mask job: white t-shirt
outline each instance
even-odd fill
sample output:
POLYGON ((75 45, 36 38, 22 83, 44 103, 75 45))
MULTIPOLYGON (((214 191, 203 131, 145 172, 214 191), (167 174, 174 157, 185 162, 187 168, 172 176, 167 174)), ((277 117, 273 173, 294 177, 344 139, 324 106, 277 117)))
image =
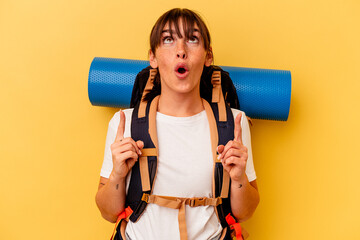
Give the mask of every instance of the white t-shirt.
MULTIPOLYGON (((159 149, 159 153, 157 174, 153 192, 154 195, 181 197, 187 198, 192 197, 212 197, 213 158, 212 158, 209 126, 205 110, 195 115, 188 117, 175 117, 162 114, 157 111, 156 121, 159 149)), ((132 239, 170 239, 180 239, 178 220, 178 210, 159 206, 155 204, 148 204, 143 214, 136 223, 129 221, 126 228, 126 234, 132 239)), ((218 220, 213 206, 207 206, 191 207, 186 204, 186 222, 188 239, 217 239, 222 230, 221 225, 218 220)), ((120 120, 119 112, 116 112, 109 124, 106 142, 104 160, 100 175, 105 178, 109 178, 113 166, 110 146, 114 142, 120 120)), ((248 157, 246 169, 246 174, 250 182, 256 179, 252 156, 250 132, 248 122, 244 113, 235 109, 231 109, 235 118, 237 114, 242 113, 242 119, 241 123, 243 144, 248 148, 248 157)), ((133 109, 124 110, 126 118, 124 137, 130 137, 131 121, 133 109)), ((130 178, 130 173, 127 179, 127 188, 130 178)))

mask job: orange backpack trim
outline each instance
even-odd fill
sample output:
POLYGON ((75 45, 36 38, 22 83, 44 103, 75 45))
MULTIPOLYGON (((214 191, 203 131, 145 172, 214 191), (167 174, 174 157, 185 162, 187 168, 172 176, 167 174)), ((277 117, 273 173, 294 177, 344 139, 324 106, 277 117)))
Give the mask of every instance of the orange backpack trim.
POLYGON ((242 229, 240 223, 236 222, 236 221, 233 216, 232 217, 230 213, 226 216, 226 220, 229 226, 230 226, 230 230, 233 230, 235 233, 235 240, 243 240, 242 233, 242 229))
POLYGON ((116 235, 116 230, 118 226, 122 219, 123 220, 129 221, 128 220, 130 216, 133 212, 133 211, 130 207, 126 207, 128 208, 125 208, 123 212, 120 213, 116 222, 112 236, 111 236, 110 240, 113 240, 115 235, 116 235))

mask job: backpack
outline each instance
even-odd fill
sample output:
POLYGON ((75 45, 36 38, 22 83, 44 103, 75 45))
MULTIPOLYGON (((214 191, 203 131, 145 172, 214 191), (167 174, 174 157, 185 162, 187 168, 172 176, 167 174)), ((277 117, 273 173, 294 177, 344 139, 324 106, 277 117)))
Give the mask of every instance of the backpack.
POLYGON ((185 210, 185 204, 193 207, 211 205, 215 207, 215 211, 223 228, 223 231, 220 239, 245 239, 248 235, 235 220, 231 212, 230 201, 230 189, 231 183, 229 175, 223 168, 221 161, 217 159, 216 147, 221 144, 225 145, 230 140, 234 139, 234 119, 232 114, 231 107, 235 108, 239 108, 239 102, 237 97, 236 90, 227 72, 216 66, 205 67, 201 78, 200 92, 209 122, 212 149, 214 162, 215 164, 213 178, 214 183, 213 194, 213 198, 179 198, 168 196, 160 196, 152 195, 152 190, 156 176, 158 151, 155 120, 159 96, 151 96, 151 100, 145 101, 145 94, 153 88, 153 84, 157 74, 157 70, 150 67, 143 69, 137 76, 134 85, 130 106, 134 108, 132 117, 131 128, 131 133, 134 141, 141 140, 145 143, 142 151, 142 155, 132 168, 132 173, 129 185, 129 189, 126 199, 126 208, 119 216, 111 240, 116 240, 125 239, 125 228, 128 221, 136 222, 140 218, 148 203, 155 204, 165 207, 179 209, 179 227, 181 240, 187 239, 186 231, 185 210))
MULTIPOLYGON (((221 87, 225 101, 231 108, 240 109, 240 106, 237 94, 236 89, 229 75, 229 73, 221 69, 219 66, 212 65, 209 67, 204 66, 203 72, 201 77, 200 86, 200 96, 209 102, 211 102, 212 98, 212 92, 213 86, 211 82, 213 71, 220 71, 221 75, 221 87)), ((144 92, 145 86, 149 77, 150 70, 152 69, 150 65, 138 73, 135 80, 132 93, 130 104, 130 108, 134 108, 141 100, 144 92)))

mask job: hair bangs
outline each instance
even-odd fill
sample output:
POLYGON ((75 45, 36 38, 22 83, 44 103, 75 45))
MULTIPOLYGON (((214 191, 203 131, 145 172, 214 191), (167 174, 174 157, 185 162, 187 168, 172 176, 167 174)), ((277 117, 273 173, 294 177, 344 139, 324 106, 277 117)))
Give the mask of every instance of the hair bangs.
POLYGON ((175 8, 175 9, 170 10, 162 15, 155 24, 151 32, 150 37, 150 46, 153 53, 155 53, 156 48, 160 45, 163 31, 166 25, 170 26, 168 30, 171 36, 175 34, 180 38, 192 39, 194 31, 199 31, 203 41, 205 50, 210 50, 210 35, 208 30, 205 24, 201 18, 194 12, 188 9, 175 8), (180 29, 180 20, 183 28, 184 29, 180 29), (182 36, 181 30, 183 30, 185 36, 182 36), (196 25, 198 29, 195 29, 195 25, 196 25))

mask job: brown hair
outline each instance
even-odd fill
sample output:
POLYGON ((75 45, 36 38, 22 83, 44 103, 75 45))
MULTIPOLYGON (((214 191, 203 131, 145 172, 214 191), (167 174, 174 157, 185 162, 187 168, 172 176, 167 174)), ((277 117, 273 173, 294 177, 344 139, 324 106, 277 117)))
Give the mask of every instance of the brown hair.
MULTIPOLYGON (((186 9, 175 8, 168 11, 161 16, 157 21, 153 27, 150 36, 150 48, 153 54, 155 54, 156 48, 160 45, 161 41, 162 33, 166 24, 169 24, 170 28, 174 25, 175 32, 180 38, 184 37, 187 39, 191 39, 193 35, 195 24, 197 25, 200 34, 204 45, 204 49, 208 52, 211 52, 211 40, 209 31, 206 25, 199 15, 192 10, 186 9), (179 23, 180 19, 181 19, 184 32, 185 36, 182 36, 181 31, 179 27, 179 23)), ((154 80, 154 85, 152 89, 145 94, 144 101, 151 101, 153 98, 161 93, 160 75, 158 70, 154 80)), ((173 32, 169 28, 172 37, 173 32)))
MULTIPOLYGON (((186 40, 192 38, 193 33, 195 24, 198 26, 200 34, 202 37, 204 43, 204 47, 206 51, 210 50, 211 43, 210 34, 206 25, 199 15, 193 11, 185 8, 183 9, 175 8, 168 11, 161 16, 157 21, 153 27, 150 36, 150 46, 151 50, 155 55, 155 51, 161 42, 162 32, 166 24, 168 23, 170 27, 174 26, 176 34, 181 38, 183 37, 179 28, 179 23, 180 19, 181 19, 184 30, 186 40)), ((171 36, 173 34, 170 30, 171 36)))

